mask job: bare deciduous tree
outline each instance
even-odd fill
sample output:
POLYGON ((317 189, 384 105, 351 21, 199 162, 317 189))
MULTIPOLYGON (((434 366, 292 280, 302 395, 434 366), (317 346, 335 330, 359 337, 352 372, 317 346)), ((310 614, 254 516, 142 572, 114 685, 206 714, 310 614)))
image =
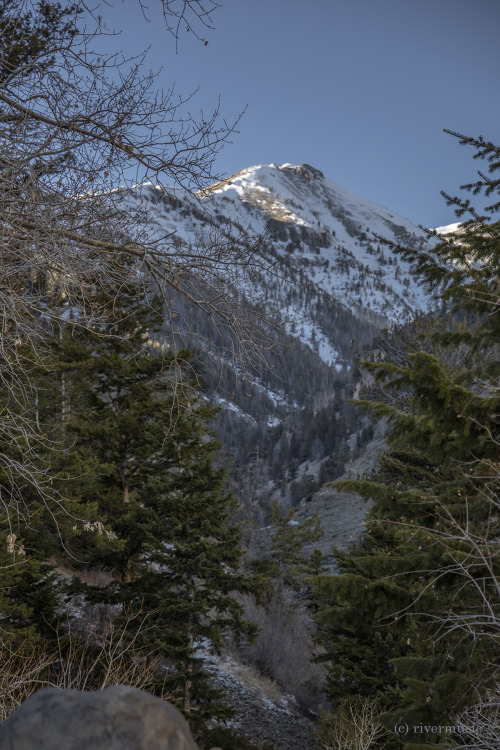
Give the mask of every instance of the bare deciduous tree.
MULTIPOLYGON (((151 692, 158 691, 159 677, 162 673, 161 659, 151 653, 142 651, 137 645, 139 636, 146 627, 146 617, 141 612, 136 617, 129 615, 120 627, 109 615, 101 633, 95 628, 84 634, 73 630, 70 623, 64 637, 57 635, 55 647, 51 650, 28 641, 21 644, 14 650, 4 644, 0 644, 0 724, 33 693, 43 688, 52 687, 77 690, 103 690, 107 687, 120 684, 129 685, 151 692)), ((172 701, 178 697, 175 690, 163 684, 161 688, 161 698, 172 701)))
MULTIPOLYGON (((475 640, 488 638, 498 642, 500 638, 500 540, 498 536, 498 520, 500 509, 500 477, 498 473, 498 466, 488 462, 491 473, 486 483, 476 489, 482 495, 489 510, 489 521, 479 530, 467 513, 464 520, 459 520, 447 509, 442 508, 440 515, 442 519, 442 531, 434 532, 434 536, 447 548, 450 564, 435 575, 440 576, 452 573, 461 577, 470 600, 466 608, 458 606, 443 613, 438 617, 440 626, 445 632, 459 630, 475 640)), ((463 499, 466 510, 468 509, 468 497, 463 499)), ((489 470, 486 465, 483 471, 489 470)))
POLYGON ((320 723, 320 729, 318 733, 319 744, 322 750, 369 750, 374 747, 382 748, 387 744, 389 739, 388 732, 379 721, 380 709, 376 701, 366 698, 358 701, 350 700, 345 702, 335 716, 328 714, 323 714, 320 723))
MULTIPOLYGON (((149 291, 155 286, 164 296, 167 317, 174 333, 175 300, 183 299, 209 317, 215 335, 228 342, 234 356, 246 365, 258 349, 253 343, 264 327, 254 323, 265 314, 254 305, 249 316, 245 293, 255 274, 263 272, 247 237, 229 227, 213 227, 195 248, 173 244, 170 236, 160 236, 137 199, 131 208, 130 195, 140 196, 145 184, 165 197, 167 184, 183 190, 201 190, 220 176, 213 172, 214 158, 236 128, 221 117, 218 105, 211 114, 190 115, 191 95, 182 97, 173 89, 158 92, 156 77, 145 68, 145 54, 126 60, 119 54, 101 54, 94 50, 104 35, 109 46, 115 37, 105 26, 106 3, 90 8, 81 0, 61 7, 47 0, 35 4, 26 0, 0 0, 0 250, 1 254, 0 307, 1 342, 0 378, 4 391, 11 394, 0 415, 0 442, 15 444, 19 455, 7 458, 0 450, 2 469, 10 476, 9 489, 3 493, 4 509, 30 485, 43 498, 50 490, 50 474, 39 462, 42 437, 37 423, 36 392, 30 387, 30 370, 43 350, 42 328, 56 325, 74 308, 81 326, 114 314, 100 304, 99 290, 118 290, 132 278, 149 291)), ((167 27, 177 40, 186 27, 202 40, 200 28, 211 27, 211 15, 218 4, 212 0, 161 0, 167 27)))
POLYGON ((500 743, 500 685, 497 685, 495 690, 481 696, 477 704, 471 707, 459 715, 454 721, 454 734, 451 738, 452 741, 459 738, 461 744, 455 745, 456 749, 465 747, 469 750, 498 750, 500 743))

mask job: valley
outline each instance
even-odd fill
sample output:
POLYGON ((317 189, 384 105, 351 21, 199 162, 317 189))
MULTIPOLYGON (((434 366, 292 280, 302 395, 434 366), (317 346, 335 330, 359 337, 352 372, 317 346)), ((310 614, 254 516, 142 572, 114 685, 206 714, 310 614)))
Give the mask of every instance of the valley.
POLYGON ((162 343, 174 349, 187 346, 197 352, 197 369, 209 400, 220 409, 216 428, 232 467, 233 486, 251 534, 268 523, 272 501, 276 500, 285 508, 298 505, 325 483, 342 475, 346 463, 370 441, 374 429, 363 414, 350 403, 359 375, 355 360, 383 329, 408 320, 432 307, 433 301, 414 277, 409 264, 400 259, 382 239, 421 250, 431 243, 425 231, 387 209, 357 196, 328 179, 315 167, 286 165, 250 167, 194 195, 180 189, 141 185, 123 192, 122 198, 126 211, 144 225, 150 238, 165 237, 171 253, 180 252, 195 257, 224 233, 224 242, 237 242, 250 257, 243 286, 249 316, 254 315, 255 325, 269 331, 269 338, 256 356, 251 354, 243 365, 233 356, 238 345, 235 335, 211 325, 199 307, 187 301, 180 286, 170 292, 169 311, 161 334, 162 343))

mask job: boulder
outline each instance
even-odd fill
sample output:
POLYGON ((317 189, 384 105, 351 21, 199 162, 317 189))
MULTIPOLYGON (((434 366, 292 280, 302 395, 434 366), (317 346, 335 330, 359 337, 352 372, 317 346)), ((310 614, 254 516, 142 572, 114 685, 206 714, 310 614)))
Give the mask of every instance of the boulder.
POLYGON ((107 688, 103 691, 87 692, 49 688, 38 691, 28 698, 0 727, 0 750, 197 750, 188 725, 181 713, 170 704, 144 691, 131 687, 119 685, 107 688))

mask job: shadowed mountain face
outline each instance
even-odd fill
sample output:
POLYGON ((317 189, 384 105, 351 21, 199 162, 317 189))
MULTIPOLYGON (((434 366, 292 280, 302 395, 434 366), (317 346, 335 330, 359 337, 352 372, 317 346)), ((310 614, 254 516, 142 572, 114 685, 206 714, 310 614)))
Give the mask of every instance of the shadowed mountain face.
POLYGON ((147 234, 166 237, 165 246, 175 264, 175 253, 184 251, 201 258, 215 236, 238 241, 252 257, 252 270, 238 292, 252 305, 263 304, 269 317, 279 317, 284 329, 274 350, 264 353, 265 363, 243 373, 233 362, 234 341, 214 333, 203 314, 172 290, 172 308, 176 315, 165 321, 163 340, 170 343, 174 327, 181 342, 198 349, 202 376, 210 399, 221 406, 217 430, 233 463, 235 487, 242 504, 251 509, 258 523, 265 522, 270 499, 274 496, 284 505, 296 504, 343 471, 346 462, 371 439, 367 419, 345 400, 352 395, 357 375, 353 360, 383 327, 408 319, 432 306, 430 298, 414 279, 409 265, 396 256, 379 238, 423 250, 429 241, 425 231, 386 208, 359 197, 328 179, 312 166, 251 166, 197 194, 145 184, 123 192, 123 207, 147 228, 147 234))

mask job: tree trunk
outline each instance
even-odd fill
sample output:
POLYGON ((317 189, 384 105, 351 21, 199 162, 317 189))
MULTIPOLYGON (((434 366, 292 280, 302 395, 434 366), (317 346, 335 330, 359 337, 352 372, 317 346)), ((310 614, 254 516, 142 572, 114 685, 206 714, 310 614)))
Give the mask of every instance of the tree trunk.
MULTIPOLYGON (((194 620, 192 611, 190 611, 187 620, 186 629, 187 643, 189 650, 189 656, 186 665, 186 679, 184 685, 183 706, 184 712, 189 712, 191 708, 191 699, 192 677, 194 666, 192 652, 194 640, 193 635, 193 630, 194 620)), ((194 599, 194 584, 192 579, 189 579, 186 589, 186 594, 190 603, 192 603, 194 599)))

